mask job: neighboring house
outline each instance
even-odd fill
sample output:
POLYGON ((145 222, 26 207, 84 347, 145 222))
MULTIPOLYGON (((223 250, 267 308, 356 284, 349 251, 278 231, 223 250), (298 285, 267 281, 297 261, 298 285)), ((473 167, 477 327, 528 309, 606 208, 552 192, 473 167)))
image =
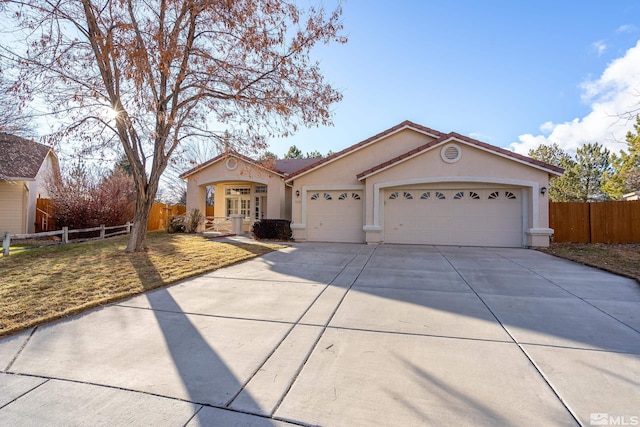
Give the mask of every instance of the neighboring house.
POLYGON ((260 218, 283 218, 291 220, 295 240, 307 241, 426 244, 508 247, 548 246, 553 230, 548 228, 548 199, 545 193, 551 178, 563 174, 561 168, 455 133, 444 133, 406 121, 323 159, 276 161, 271 165, 265 165, 236 153, 225 153, 184 173, 181 177, 187 180, 187 209, 205 209, 205 189, 207 185, 215 185, 215 215, 244 214, 247 223, 260 218))
POLYGON ((10 134, 0 132, 0 234, 8 231, 14 234, 31 233, 35 232, 36 200, 40 197, 47 198, 45 182, 52 174, 59 174, 59 167, 58 160, 50 147, 10 134))

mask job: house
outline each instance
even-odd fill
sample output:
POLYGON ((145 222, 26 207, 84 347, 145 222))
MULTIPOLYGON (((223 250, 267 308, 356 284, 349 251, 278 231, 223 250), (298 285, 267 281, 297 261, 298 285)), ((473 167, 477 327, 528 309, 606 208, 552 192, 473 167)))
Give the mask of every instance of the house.
POLYGON ((36 201, 38 197, 47 197, 45 182, 51 174, 59 174, 59 165, 58 160, 50 147, 8 133, 0 132, 0 234, 8 231, 14 234, 35 233, 36 201))
POLYGON ((404 122, 323 159, 306 159, 302 162, 263 164, 236 153, 225 153, 184 173, 181 177, 187 180, 187 210, 198 208, 203 211, 206 185, 215 185, 215 216, 227 216, 233 213, 244 214, 247 223, 260 218, 282 218, 291 220, 294 238, 300 241, 424 244, 514 247, 548 246, 553 231, 548 226, 548 200, 546 193, 550 179, 563 173, 561 168, 452 132, 445 133, 408 121, 404 122))

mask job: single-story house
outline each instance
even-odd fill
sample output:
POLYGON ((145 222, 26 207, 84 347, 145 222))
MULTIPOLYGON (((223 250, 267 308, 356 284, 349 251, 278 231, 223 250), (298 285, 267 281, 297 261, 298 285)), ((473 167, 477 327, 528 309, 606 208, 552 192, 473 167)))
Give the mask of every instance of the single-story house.
POLYGON ((225 217, 234 214, 244 215, 247 228, 252 221, 262 218, 291 219, 294 239, 301 241, 425 244, 509 247, 548 246, 553 230, 549 228, 547 190, 550 179, 563 173, 561 168, 452 132, 444 133, 409 121, 405 121, 393 127, 323 159, 280 160, 265 164, 233 152, 224 153, 180 175, 187 181, 187 211, 196 208, 205 211, 205 189, 207 185, 215 185, 215 216, 225 217))
POLYGON ((24 138, 6 133, 0 131, 0 234, 8 231, 14 234, 35 233, 36 203, 38 197, 48 197, 45 184, 46 180, 53 174, 59 174, 59 164, 56 156, 50 147, 24 138))

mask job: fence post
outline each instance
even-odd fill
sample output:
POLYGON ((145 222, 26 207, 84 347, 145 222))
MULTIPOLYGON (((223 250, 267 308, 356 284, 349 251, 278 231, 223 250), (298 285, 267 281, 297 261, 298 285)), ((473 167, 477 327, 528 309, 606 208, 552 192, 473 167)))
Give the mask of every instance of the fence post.
POLYGON ((103 223, 100 227, 100 238, 103 239, 105 238, 105 226, 103 223))
POLYGON ((68 243, 68 227, 66 226, 62 228, 63 233, 62 236, 62 243, 64 244, 68 243))
POLYGON ((127 221, 126 224, 126 232, 129 233, 131 232, 131 225, 129 221, 127 221))
POLYGON ((11 235, 9 231, 6 231, 4 236, 3 243, 3 256, 9 256, 10 254, 10 237, 11 235))

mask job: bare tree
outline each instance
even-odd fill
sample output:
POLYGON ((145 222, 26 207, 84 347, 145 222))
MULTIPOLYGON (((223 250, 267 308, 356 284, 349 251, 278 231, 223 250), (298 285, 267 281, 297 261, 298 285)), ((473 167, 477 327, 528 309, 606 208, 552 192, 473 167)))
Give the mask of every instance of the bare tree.
POLYGON ((13 89, 21 94, 40 95, 66 124, 57 135, 83 143, 92 149, 121 145, 130 162, 137 194, 134 224, 127 251, 145 250, 146 226, 161 176, 182 141, 195 137, 226 143, 238 151, 253 152, 264 150, 266 137, 288 136, 299 127, 331 124, 331 105, 341 99, 341 94, 324 81, 318 64, 310 58, 310 50, 319 43, 347 42, 341 34, 340 7, 327 14, 322 8, 303 8, 283 0, 154 0, 143 2, 132 0, 17 0, 7 2, 1 13, 4 25, 15 24, 15 30, 24 32, 15 40, 24 40, 24 45, 0 48, 0 55, 17 65, 21 75, 13 89))

